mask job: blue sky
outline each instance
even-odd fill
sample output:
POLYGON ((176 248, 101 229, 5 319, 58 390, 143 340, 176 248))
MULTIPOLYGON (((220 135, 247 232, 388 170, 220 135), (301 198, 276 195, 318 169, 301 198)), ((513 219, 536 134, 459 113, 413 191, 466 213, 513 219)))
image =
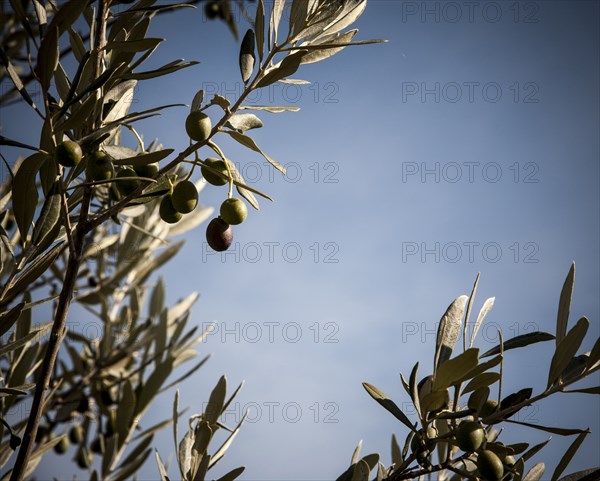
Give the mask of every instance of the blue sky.
MULTIPOLYGON (((397 372, 407 375, 418 360, 421 374, 430 374, 438 320, 454 297, 469 293, 477 272, 482 272, 474 312, 492 295, 497 299, 477 343, 485 351, 497 343, 496 328, 502 328, 505 338, 535 330, 554 332, 559 292, 572 260, 578 264, 571 322, 585 314, 591 321, 586 351, 599 333, 599 25, 599 2, 404 2, 369 0, 357 39, 386 38, 390 43, 347 49, 330 60, 303 68, 293 76, 311 81, 312 85, 278 85, 258 96, 255 103, 298 105, 300 113, 261 115, 266 126, 252 135, 263 149, 290 169, 288 181, 266 166, 263 159, 224 140, 219 143, 257 187, 276 198, 237 228, 233 254, 211 254, 205 249, 203 228, 186 235, 184 251, 162 271, 171 302, 195 290, 202 295, 192 314, 192 322, 201 325, 215 320, 219 329, 199 349, 214 354, 206 367, 180 387, 182 404, 198 411, 221 374, 226 374, 231 385, 247 382, 228 421, 231 425, 246 406, 255 420, 244 427, 219 470, 246 464, 246 480, 315 480, 336 478, 346 467, 356 443, 362 438, 365 452, 380 452, 388 465, 391 432, 404 439, 407 430, 368 397, 360 382, 371 382, 409 409, 397 372)), ((180 57, 203 63, 165 79, 146 82, 136 91, 139 109, 165 103, 189 103, 197 89, 218 90, 232 100, 240 86, 236 43, 222 26, 205 20, 201 10, 157 17, 149 34, 168 38, 156 55, 156 66, 180 57)), ((564 394, 522 414, 524 422, 594 429, 567 471, 599 465, 600 421, 597 399, 564 394)), ((553 342, 507 354, 505 393, 532 386, 536 392, 544 388, 553 342)), ((141 123, 145 139, 159 138, 164 145, 180 150, 188 144, 183 125, 187 111, 181 108, 141 123)), ((24 126, 32 118, 16 108, 2 116, 4 135, 27 141, 24 126)), ((537 458, 553 468, 571 440, 556 436, 537 458)), ((507 427, 503 436, 508 441, 546 439, 545 433, 507 427)), ((202 192, 201 203, 217 207, 225 197, 224 190, 209 186, 202 192)), ((149 412, 150 419, 169 417, 173 396, 167 395, 149 412)), ((69 476, 58 458, 43 465, 48 476, 69 476)), ((157 446, 164 460, 173 452, 171 432, 165 432, 157 446)), ((143 468, 141 479, 157 478, 153 459, 143 468)), ((598 385, 598 373, 587 384, 598 385)))

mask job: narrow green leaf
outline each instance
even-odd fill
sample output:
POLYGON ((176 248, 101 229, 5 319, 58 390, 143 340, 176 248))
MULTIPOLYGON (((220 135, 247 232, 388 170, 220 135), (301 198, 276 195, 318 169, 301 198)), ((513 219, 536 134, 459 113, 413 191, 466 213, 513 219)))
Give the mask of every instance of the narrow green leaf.
POLYGON ((362 440, 360 440, 353 452, 351 459, 351 465, 355 465, 359 461, 362 448, 362 440))
POLYGON ((51 326, 47 325, 45 329, 38 331, 34 331, 30 332, 24 336, 14 341, 0 346, 0 357, 19 348, 26 345, 37 337, 41 339, 50 330, 51 326))
MULTIPOLYGON (((480 276, 480 273, 478 273, 475 280, 471 293, 469 297, 466 309, 465 318, 463 326, 463 333, 462 331, 463 339, 463 351, 467 349, 467 331, 469 326, 471 309, 472 309, 472 305, 474 301, 480 276)), ((472 342, 471 342, 469 347, 472 347, 472 342)), ((473 336, 470 337, 473 339, 473 336)))
POLYGON ((226 122, 225 126, 242 134, 248 130, 258 128, 262 128, 264 124, 256 115, 247 113, 249 114, 235 114, 226 122))
POLYGON ((585 438, 590 432, 581 432, 569 447, 559 462, 554 471, 552 476, 551 481, 557 481, 566 468, 569 464, 583 442, 585 438))
POLYGON ((562 390, 562 392, 567 393, 574 393, 595 394, 600 394, 600 386, 596 386, 594 387, 577 389, 569 390, 562 390))
POLYGON ((499 410, 503 411, 523 402, 531 397, 532 393, 532 388, 524 388, 515 393, 513 393, 505 397, 500 403, 499 410))
POLYGON ((223 131, 232 137, 239 143, 254 151, 259 153, 274 167, 285 175, 286 173, 285 167, 284 167, 261 150, 252 138, 236 131, 223 131))
POLYGON ((460 329, 467 300, 467 296, 463 295, 453 301, 447 309, 440 321, 437 334, 436 346, 434 362, 434 376, 436 376, 436 371, 442 363, 449 359, 460 334, 460 329))
POLYGON ((5 68, 9 76, 15 87, 25 101, 37 111, 35 104, 27 91, 18 74, 16 70, 10 61, 6 53, 2 47, 0 47, 0 61, 5 68))
POLYGON ((374 399, 407 427, 412 431, 416 431, 414 427, 408 418, 394 402, 384 393, 369 383, 363 382, 363 386, 370 396, 374 399))
POLYGON ((449 393, 447 389, 442 389, 438 390, 434 390, 423 396, 420 400, 421 409, 422 413, 437 411, 444 408, 448 405, 449 401, 449 393))
POLYGON ((150 71, 131 73, 121 75, 120 77, 125 80, 146 80, 170 74, 182 69, 190 67, 200 63, 196 61, 183 62, 181 58, 180 60, 165 65, 159 68, 150 71))
POLYGON ((480 374, 472 379, 463 390, 464 393, 467 393, 483 387, 491 385, 497 382, 500 377, 499 373, 493 372, 487 372, 480 374))
POLYGON ((563 285, 560 296, 557 318, 556 339, 556 345, 558 346, 566 334, 571 302, 574 285, 575 269, 575 262, 572 262, 571 266, 563 285))
POLYGON ((588 370, 592 370, 596 368, 600 365, 600 336, 594 344, 589 356, 588 362, 586 368, 588 370))
POLYGON ((523 481, 539 481, 544 473, 545 469, 545 467, 544 463, 540 462, 533 466, 528 472, 523 479, 523 481))
POLYGON ((25 305, 25 302, 20 302, 20 303, 11 308, 8 312, 3 312, 0 316, 0 338, 11 328, 18 319, 25 305))
POLYGON ((319 44, 314 44, 307 46, 302 46, 302 48, 306 48, 309 52, 301 59, 301 64, 309 64, 318 62, 326 59, 338 53, 348 46, 353 44, 351 42, 358 31, 358 29, 354 29, 341 34, 334 34, 334 36, 326 40, 323 45, 319 44))
POLYGON ((200 110, 201 107, 204 99, 204 90, 199 90, 195 95, 192 102, 190 109, 190 113, 195 111, 200 110))
POLYGON ((439 365, 434 378, 433 390, 439 390, 444 389, 461 381, 468 373, 476 368, 478 364, 478 357, 479 349, 475 348, 471 348, 462 353, 454 358, 446 360, 439 365))
POLYGON ((138 40, 114 41, 108 42, 105 48, 108 51, 112 50, 116 50, 120 52, 138 52, 156 48, 159 44, 165 40, 164 38, 143 38, 138 40))
POLYGON ((559 380, 559 379, 571 360, 576 354, 588 330, 589 320, 583 316, 558 344, 551 363, 547 385, 549 387, 559 380))
POLYGON ((548 444, 552 438, 550 437, 545 441, 536 445, 531 448, 526 452, 523 454, 522 458, 524 462, 528 461, 530 459, 548 444))
POLYGON ((301 64, 303 56, 306 54, 306 50, 301 50, 287 56, 277 65, 267 72, 261 80, 257 83, 257 88, 263 88, 285 78, 294 74, 298 69, 301 64))
POLYGON ((264 53, 265 27, 265 10, 263 0, 258 0, 256 13, 254 25, 254 29, 256 34, 256 44, 258 52, 259 57, 259 61, 262 62, 264 53))
POLYGON ((353 475, 350 481, 369 481, 369 477, 370 469, 368 464, 363 460, 361 460, 355 465, 353 475))
POLYGON ((60 55, 58 39, 59 39, 59 32, 57 27, 52 28, 52 23, 47 33, 44 37, 40 46, 37 59, 37 64, 35 70, 43 90, 48 91, 54 73, 58 65, 60 55))
MULTIPOLYGON (((504 351, 527 346, 533 344, 540 342, 546 342, 555 338, 553 335, 545 332, 537 331, 528 333, 514 337, 504 342, 504 351)), ((492 356, 500 353, 500 347, 499 345, 486 352, 481 356, 482 358, 492 356)))
POLYGON ((591 468, 588 469, 572 473, 563 477, 558 481, 595 481, 600 479, 600 468, 591 468))
POLYGON ((509 423, 516 424, 551 433, 563 436, 567 436, 589 432, 588 430, 575 429, 571 429, 555 427, 544 426, 539 424, 535 424, 518 421, 514 420, 506 419, 503 421, 509 423))
POLYGON ((241 467, 236 468, 227 473, 218 479, 217 481, 233 481, 237 478, 244 472, 245 468, 245 467, 241 466, 241 467))
POLYGON ((276 44, 277 40, 278 29, 281 18, 285 4, 285 0, 274 0, 273 3, 270 19, 270 29, 272 33, 272 40, 273 44, 276 44))
POLYGON ((117 159, 113 159, 113 165, 131 165, 135 167, 139 167, 151 164, 163 160, 174 152, 174 149, 165 149, 152 152, 141 153, 132 157, 117 159))
POLYGON ((252 75, 254 68, 256 58, 255 53, 255 34, 252 29, 248 29, 242 41, 239 56, 239 64, 241 76, 244 83, 246 84, 252 75))
POLYGON ((222 412, 226 395, 227 381, 225 376, 221 376, 217 384, 211 393, 208 403, 205 410, 205 415, 206 419, 211 425, 216 423, 222 412))
POLYGON ((177 388, 175 395, 173 405, 173 412, 172 416, 173 422, 173 434, 175 449, 175 455, 176 459, 179 459, 179 455, 178 432, 178 423, 179 401, 179 391, 177 388))
POLYGON ((483 322, 485 318, 492 308, 494 304, 495 297, 491 297, 486 300, 483 305, 477 317, 476 321, 474 325, 472 335, 471 333, 470 347, 472 347, 475 340, 476 335, 483 322))
POLYGON ((245 421, 247 415, 247 411, 243 416, 239 423, 236 427, 231 433, 225 441, 214 454, 211 458, 208 467, 209 468, 215 465, 222 458, 233 442, 235 438, 239 432, 242 426, 245 421))
POLYGON ((16 173, 13 181, 12 190, 12 207, 15 219, 21 235, 21 242, 24 243, 27 238, 28 232, 32 222, 38 200, 38 191, 36 187, 35 180, 37 174, 42 164, 48 158, 46 154, 36 153, 24 159, 16 173))
POLYGON ((242 110, 252 110, 267 111, 271 113, 280 113, 288 111, 292 112, 296 112, 300 111, 300 107, 294 106, 262 106, 250 105, 246 105, 239 108, 242 110))
POLYGON ((396 467, 400 465, 403 461, 402 452, 396 437, 395 434, 392 434, 391 441, 391 454, 392 464, 396 467))
POLYGON ((54 262, 64 247, 64 242, 61 242, 54 247, 49 251, 43 255, 36 258, 22 274, 17 279, 11 287, 7 290, 4 300, 5 301, 11 300, 25 290, 31 283, 35 279, 39 278, 43 273, 47 271, 54 262))
MULTIPOLYGON (((54 228, 60 223, 61 205, 61 200, 62 200, 59 181, 55 181, 47 195, 32 234, 32 244, 38 246, 48 240, 47 237, 53 233, 58 234, 58 230, 54 228)), ((51 243, 54 239, 50 239, 51 243)))
POLYGON ((418 369, 419 363, 417 362, 413 368, 410 375, 409 382, 409 392, 417 413, 420 419, 424 419, 421 412, 417 381, 418 377, 418 369))

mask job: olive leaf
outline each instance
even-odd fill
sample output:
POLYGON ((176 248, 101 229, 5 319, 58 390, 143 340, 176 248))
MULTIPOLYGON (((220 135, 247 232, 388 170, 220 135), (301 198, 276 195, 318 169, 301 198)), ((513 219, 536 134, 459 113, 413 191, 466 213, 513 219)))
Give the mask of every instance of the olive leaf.
POLYGON ((308 52, 305 50, 301 50, 287 56, 278 64, 269 70, 267 72, 257 84, 257 88, 261 88, 265 87, 294 74, 298 69, 301 64, 303 56, 308 52))
POLYGON ((49 88, 51 80, 58 65, 60 55, 59 48, 59 29, 55 26, 53 27, 54 22, 50 26, 48 31, 42 41, 38 54, 38 60, 35 69, 36 74, 40 81, 42 88, 46 93, 49 88))
POLYGON ((274 167, 278 170, 285 175, 286 171, 285 167, 273 159, 259 148, 258 146, 252 138, 241 133, 236 131, 223 131, 226 133, 239 143, 252 150, 259 153, 274 167))
POLYGON ((267 111, 273 113, 280 113, 288 111, 292 112, 296 112, 300 111, 300 107, 292 106, 264 106, 246 105, 239 108, 242 110, 252 110, 267 111))
POLYGON ((572 473, 561 478, 559 481, 593 481, 600 477, 600 468, 592 468, 572 473))
POLYGON ((569 447, 559 462, 554 471, 552 476, 551 481, 557 481, 566 468, 569 464, 583 442, 585 438, 589 433, 588 431, 580 433, 569 447))
POLYGON ((523 479, 523 481, 539 481, 544 473, 545 469, 545 467, 544 463, 538 463, 532 467, 527 473, 523 479))
MULTIPOLYGON (((540 342, 546 342, 555 338, 553 335, 546 332, 537 331, 517 336, 508 340, 503 343, 503 347, 504 351, 527 346, 533 344, 540 342)), ((481 355, 482 358, 492 356, 500 353, 500 345, 498 345, 481 355)))
POLYGON ((255 52, 255 35, 254 30, 248 29, 242 40, 239 56, 239 63, 241 76, 244 83, 246 84, 251 77, 256 59, 255 52))
POLYGON ((467 377, 470 372, 477 368, 478 362, 478 357, 479 349, 475 348, 471 348, 466 351, 451 359, 446 360, 439 365, 434 376, 433 389, 435 391, 443 389, 460 382, 467 377))
POLYGON ((258 52, 259 57, 259 61, 262 62, 263 57, 264 53, 265 29, 265 11, 264 4, 263 0, 258 0, 257 7, 254 24, 254 28, 256 35, 256 45, 258 52))
POLYGON ((560 296, 557 318, 556 339, 556 346, 562 341, 566 334, 572 296, 574 286, 575 268, 575 264, 573 261, 563 285, 560 296))
POLYGON ((408 418, 396 404, 384 393, 378 389, 374 386, 366 382, 362 382, 363 386, 370 396, 374 399, 387 410, 392 414, 407 427, 412 431, 416 431, 415 427, 412 424, 408 418))
POLYGON ((12 209, 21 237, 21 243, 24 244, 27 239, 27 235, 33 219, 38 200, 38 191, 35 184, 35 177, 42 164, 47 158, 47 154, 37 153, 24 159, 14 176, 12 188, 12 209))
POLYGON ((462 319, 468 298, 465 294, 455 299, 447 309, 441 319, 438 328, 434 364, 434 375, 440 364, 449 359, 459 336, 462 319))
POLYGON ((272 10, 270 17, 270 30, 272 37, 271 41, 274 46, 277 42, 278 29, 285 4, 285 0, 273 0, 272 10))
MULTIPOLYGON (((495 296, 490 298, 486 299, 478 315, 475 323, 473 327, 473 331, 471 335, 470 346, 472 348, 477 333, 485 318, 492 308, 495 301, 495 296)), ((505 347, 506 350, 506 344, 505 347)))
POLYGON ((258 117, 253 114, 235 114, 226 122, 225 126, 238 132, 242 134, 248 130, 259 128, 263 127, 263 123, 258 117))
POLYGON ((58 234, 56 227, 59 223, 60 219, 62 196, 60 190, 60 186, 59 181, 55 181, 47 195, 41 210, 40 215, 33 230, 32 239, 32 245, 37 246, 43 243, 51 242, 55 239, 47 239, 47 237, 58 234))
POLYGON ((403 458, 401 450, 395 434, 392 434, 391 441, 391 454, 392 464, 396 466, 400 465, 403 461, 403 458))
POLYGON ((576 354, 587 332, 589 325, 589 320, 583 316, 558 344, 552 359, 549 372, 547 388, 557 382, 571 360, 576 354))

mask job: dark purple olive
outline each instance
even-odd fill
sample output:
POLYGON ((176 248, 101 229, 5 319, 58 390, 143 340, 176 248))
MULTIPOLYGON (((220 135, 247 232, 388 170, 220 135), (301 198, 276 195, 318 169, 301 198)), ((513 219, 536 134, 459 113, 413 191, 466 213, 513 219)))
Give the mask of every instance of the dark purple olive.
POLYGON ((218 217, 211 220, 211 221, 207 227, 206 234, 206 238, 209 245, 212 249, 218 252, 226 251, 232 243, 233 239, 233 232, 231 226, 224 221, 219 217, 218 217))

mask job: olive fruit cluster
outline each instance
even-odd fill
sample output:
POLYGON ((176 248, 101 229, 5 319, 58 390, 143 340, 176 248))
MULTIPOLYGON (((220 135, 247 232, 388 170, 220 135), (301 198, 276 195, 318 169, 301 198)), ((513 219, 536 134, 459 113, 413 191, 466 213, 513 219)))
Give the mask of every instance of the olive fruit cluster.
POLYGON ((194 183, 188 180, 183 180, 176 184, 171 193, 164 196, 161 201, 159 209, 159 213, 162 220, 171 224, 177 223, 184 215, 193 211, 196 207, 198 203, 198 192, 194 183))

